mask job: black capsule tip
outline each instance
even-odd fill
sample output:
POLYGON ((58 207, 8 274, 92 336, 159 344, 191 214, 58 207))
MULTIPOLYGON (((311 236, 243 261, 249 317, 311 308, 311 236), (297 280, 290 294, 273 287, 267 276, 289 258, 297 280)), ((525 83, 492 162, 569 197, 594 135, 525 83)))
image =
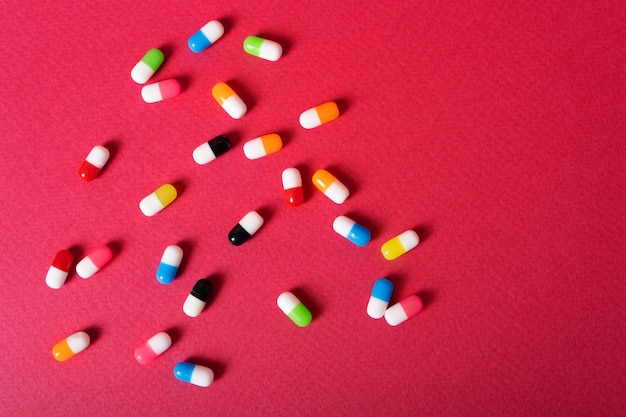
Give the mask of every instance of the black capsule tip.
POLYGON ((241 245, 247 241, 251 236, 239 223, 229 232, 228 236, 229 240, 233 245, 237 246, 241 245))
POLYGON ((230 149, 232 145, 229 139, 226 135, 220 135, 208 141, 208 143, 216 157, 220 156, 226 152, 230 149))
POLYGON ((197 281, 192 290, 191 295, 203 301, 207 301, 209 295, 213 289, 213 284, 208 278, 204 278, 197 281))

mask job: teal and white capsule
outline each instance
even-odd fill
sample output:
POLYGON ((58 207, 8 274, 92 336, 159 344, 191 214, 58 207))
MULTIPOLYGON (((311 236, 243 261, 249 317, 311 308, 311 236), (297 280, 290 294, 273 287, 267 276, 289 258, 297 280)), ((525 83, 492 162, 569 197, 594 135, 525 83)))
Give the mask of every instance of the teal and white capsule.
POLYGON ((282 48, 279 43, 266 39, 255 36, 248 36, 244 41, 243 45, 244 51, 251 55, 270 61, 277 61, 282 55, 282 48))
POLYGON ((338 216, 333 223, 333 229, 340 235, 344 237, 349 241, 358 246, 365 246, 370 241, 371 235, 370 231, 353 220, 345 216, 338 216))
POLYGON ((379 278, 374 284, 367 307, 367 313, 371 318, 378 319, 383 317, 387 309, 393 289, 393 284, 388 280, 384 278, 379 278))
POLYGON ((170 245, 165 249, 158 267, 156 275, 156 279, 163 284, 170 284, 174 279, 182 260, 183 254, 182 249, 176 245, 170 245))
POLYGON ((145 84, 155 73, 164 61, 164 55, 158 48, 152 48, 147 52, 139 62, 135 65, 131 71, 131 77, 137 84, 145 84))

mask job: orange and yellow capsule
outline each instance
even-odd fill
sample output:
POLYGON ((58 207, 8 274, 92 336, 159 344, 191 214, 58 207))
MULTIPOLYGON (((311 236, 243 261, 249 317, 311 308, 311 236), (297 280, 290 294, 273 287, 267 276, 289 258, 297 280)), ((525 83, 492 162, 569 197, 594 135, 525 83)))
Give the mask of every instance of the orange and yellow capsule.
POLYGON ((52 354, 55 359, 60 362, 66 361, 87 348, 90 343, 90 338, 88 334, 82 330, 69 336, 55 345, 52 350, 52 354))

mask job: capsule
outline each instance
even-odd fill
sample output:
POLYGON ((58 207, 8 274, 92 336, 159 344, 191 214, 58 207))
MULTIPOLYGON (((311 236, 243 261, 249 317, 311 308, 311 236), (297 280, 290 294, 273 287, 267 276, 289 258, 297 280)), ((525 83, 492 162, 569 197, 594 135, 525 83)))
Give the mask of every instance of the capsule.
POLYGON ((267 134, 251 140, 245 143, 243 147, 243 150, 246 157, 251 160, 257 159, 276 152, 282 148, 282 140, 278 134, 267 134))
POLYGON ((188 41, 188 46, 192 52, 199 53, 205 50, 223 36, 224 32, 224 27, 219 21, 213 20, 206 24, 198 31, 191 36, 188 41))
POLYGON ((147 103, 153 103, 162 101, 179 95, 181 89, 179 82, 175 79, 169 79, 156 83, 145 85, 141 90, 142 99, 147 103))
POLYGON ((412 230, 408 230, 382 244, 381 251, 386 260, 393 260, 413 249, 419 244, 419 238, 416 232, 412 230))
POLYGON ((144 343, 136 348, 134 352, 134 355, 137 361, 141 364, 147 364, 166 351, 171 346, 172 342, 171 337, 165 332, 159 332, 144 343))
POLYGON ((52 354, 55 359, 60 362, 66 361, 87 348, 90 343, 90 338, 88 334, 82 330, 69 336, 65 339, 57 343, 52 349, 52 354))
POLYGON ((303 305, 297 297, 290 292, 283 292, 277 299, 277 305, 294 323, 300 327, 306 327, 311 322, 312 318, 311 312, 303 305))
POLYGON ((212 90, 212 95, 219 105, 234 119, 240 119, 247 111, 247 106, 239 96, 224 82, 220 82, 215 85, 212 90))
POLYGON ((163 284, 170 284, 174 280, 183 256, 183 251, 178 245, 171 245, 166 247, 163 254, 156 273, 156 279, 163 284))
POLYGON ((76 266, 76 273, 82 278, 89 278, 105 266, 113 257, 112 250, 106 245, 102 245, 95 248, 84 257, 76 266))
POLYGON ((175 200, 177 196, 176 188, 170 184, 164 184, 152 193, 141 200, 139 205, 140 209, 144 215, 149 217, 154 215, 161 211, 175 200))
POLYGON ((147 52, 139 62, 135 65, 131 71, 131 76, 132 80, 139 84, 145 84, 155 73, 164 61, 164 55, 159 49, 153 48, 147 52))
POLYGON ((205 278, 197 281, 184 303, 183 310, 186 315, 190 317, 197 317, 201 313, 205 306, 210 293, 212 292, 213 288, 212 282, 209 279, 205 278))
POLYGON ((255 211, 250 211, 245 215, 233 229, 229 232, 228 236, 229 240, 233 245, 238 246, 246 242, 250 237, 254 235, 263 224, 264 222, 263 218, 255 211))
POLYGON ((207 164, 228 151, 232 146, 229 138, 225 135, 220 135, 198 146, 193 152, 193 158, 196 163, 202 165, 207 164))
POLYGON ((356 245, 361 246, 365 246, 370 241, 371 235, 370 231, 346 216, 338 216, 333 223, 333 228, 337 233, 356 245))
POLYGON ((214 373, 210 368, 203 366, 187 362, 180 362, 175 365, 174 374, 177 379, 201 387, 207 387, 214 381, 214 373))
POLYGON ((387 309, 384 315, 385 319, 389 325, 396 326, 416 315, 422 310, 423 304, 420 298, 416 295, 411 295, 398 303, 387 309))
POLYGON ((312 180, 314 185, 332 201, 337 204, 341 204, 346 200, 349 195, 349 191, 346 186, 342 183, 334 176, 324 169, 320 169, 314 173, 312 180))
POLYGON ((336 119, 339 115, 339 111, 336 102, 326 102, 303 112, 300 116, 299 121, 302 127, 306 129, 310 129, 315 128, 336 119))
POLYGON ((55 256, 47 273, 46 278, 46 283, 50 288, 59 289, 64 283, 72 266, 74 258, 73 254, 67 250, 60 250, 55 256))
POLYGON ((86 158, 80 166, 78 172, 79 175, 84 181, 89 182, 96 178, 110 157, 110 153, 108 149, 99 145, 92 148, 86 158))
POLYGON ((304 203, 304 195, 302 185, 302 181, 300 173, 297 168, 286 168, 282 173, 282 181, 286 200, 289 205, 293 207, 296 207, 304 203))
POLYGON ((371 318, 378 319, 382 318, 385 314, 393 289, 393 284, 388 280, 384 278, 379 278, 374 284, 367 307, 367 313, 371 318))
POLYGON ((282 55, 282 46, 276 42, 255 36, 249 36, 244 40, 243 47, 248 54, 270 61, 277 61, 282 55))

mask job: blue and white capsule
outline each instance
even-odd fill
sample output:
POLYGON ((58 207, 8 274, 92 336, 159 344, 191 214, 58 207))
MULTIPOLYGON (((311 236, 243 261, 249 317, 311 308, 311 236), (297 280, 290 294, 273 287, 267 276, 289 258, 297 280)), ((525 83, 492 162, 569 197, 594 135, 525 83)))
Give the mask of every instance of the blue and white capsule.
POLYGON ((174 279, 182 260, 183 254, 182 249, 176 245, 170 245, 165 249, 158 267, 156 275, 156 279, 163 284, 170 284, 174 279))
POLYGON ((210 368, 203 366, 187 362, 180 362, 174 366, 174 374, 177 379, 201 387, 207 387, 214 381, 214 373, 210 368))
POLYGON ((365 246, 370 241, 371 235, 370 231, 346 216, 338 216, 333 223, 333 228, 337 233, 356 245, 361 246, 365 246))
POLYGON ((387 309, 393 289, 393 284, 388 280, 384 278, 379 278, 374 284, 367 307, 367 313, 371 318, 378 319, 383 317, 387 309))
POLYGON ((198 31, 189 38, 188 43, 190 50, 196 53, 199 53, 205 50, 223 36, 224 32, 224 27, 218 20, 212 20, 206 24, 198 31))

